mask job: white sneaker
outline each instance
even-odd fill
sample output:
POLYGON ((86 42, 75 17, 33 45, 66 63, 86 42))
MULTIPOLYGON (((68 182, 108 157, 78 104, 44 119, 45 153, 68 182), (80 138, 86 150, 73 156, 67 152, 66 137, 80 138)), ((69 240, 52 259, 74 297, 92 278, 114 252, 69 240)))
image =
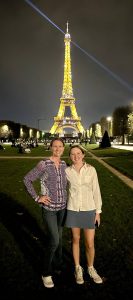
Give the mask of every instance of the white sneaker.
POLYGON ((42 280, 45 287, 49 288, 53 288, 54 286, 54 284, 51 276, 45 276, 47 277, 43 276, 42 275, 42 280))
POLYGON ((103 280, 102 279, 98 274, 94 267, 92 266, 93 267, 88 267, 88 273, 95 283, 100 284, 98 283, 103 283, 103 280))
POLYGON ((83 284, 84 283, 83 274, 83 268, 81 266, 77 266, 76 268, 75 266, 75 275, 76 283, 79 284, 83 284))

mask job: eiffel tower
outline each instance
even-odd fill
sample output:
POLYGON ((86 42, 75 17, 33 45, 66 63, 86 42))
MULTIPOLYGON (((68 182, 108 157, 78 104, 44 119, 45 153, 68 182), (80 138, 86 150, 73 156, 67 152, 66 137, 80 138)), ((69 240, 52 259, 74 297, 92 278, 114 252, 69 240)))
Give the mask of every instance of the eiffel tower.
POLYGON ((63 133, 63 129, 67 128, 71 128, 73 129, 78 133, 83 133, 84 129, 81 123, 81 117, 78 116, 76 109, 75 103, 75 99, 73 96, 72 80, 71 67, 70 47, 71 37, 68 31, 68 21, 67 24, 67 28, 64 40, 65 44, 65 51, 64 72, 64 78, 63 85, 62 96, 60 99, 60 105, 58 113, 56 117, 54 117, 54 123, 50 131, 51 135, 56 133, 61 134, 63 133), (65 116, 65 114, 68 110, 68 106, 69 108, 70 115, 69 116, 65 116))

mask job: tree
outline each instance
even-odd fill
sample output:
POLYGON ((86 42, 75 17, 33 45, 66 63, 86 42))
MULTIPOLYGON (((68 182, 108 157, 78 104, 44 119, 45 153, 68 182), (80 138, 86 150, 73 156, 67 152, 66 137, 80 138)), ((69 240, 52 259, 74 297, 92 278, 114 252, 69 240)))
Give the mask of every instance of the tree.
POLYGON ((113 115, 113 135, 116 136, 121 136, 122 138, 122 144, 124 144, 124 135, 129 133, 128 118, 128 116, 131 111, 131 110, 130 106, 126 106, 124 107, 119 107, 114 110, 113 115))
POLYGON ((104 135, 103 134, 102 140, 99 147, 102 148, 112 147, 111 146, 111 145, 109 137, 107 130, 105 130, 104 135))
POLYGON ((101 128, 101 132, 103 136, 106 129, 107 131, 108 126, 107 117, 103 116, 104 117, 101 117, 100 122, 101 128))
POLYGON ((94 132, 93 132, 90 138, 90 142, 88 143, 92 144, 96 144, 96 140, 94 132))
POLYGON ((128 119, 129 133, 131 135, 133 135, 133 112, 132 112, 128 115, 128 119))

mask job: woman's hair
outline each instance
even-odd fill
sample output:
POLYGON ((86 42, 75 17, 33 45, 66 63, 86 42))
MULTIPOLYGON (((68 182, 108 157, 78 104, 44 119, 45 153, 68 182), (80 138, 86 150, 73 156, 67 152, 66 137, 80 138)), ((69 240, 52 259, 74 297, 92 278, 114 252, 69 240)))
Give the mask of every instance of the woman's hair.
POLYGON ((83 151, 83 147, 82 149, 79 145, 75 145, 71 146, 69 153, 69 157, 71 153, 71 150, 75 148, 76 148, 80 149, 83 154, 85 154, 84 149, 83 151))
POLYGON ((58 141, 62 142, 63 146, 65 146, 65 144, 62 138, 57 138, 59 137, 55 138, 57 137, 53 138, 51 142, 50 143, 50 147, 52 147, 52 146, 54 142, 54 141, 58 141))

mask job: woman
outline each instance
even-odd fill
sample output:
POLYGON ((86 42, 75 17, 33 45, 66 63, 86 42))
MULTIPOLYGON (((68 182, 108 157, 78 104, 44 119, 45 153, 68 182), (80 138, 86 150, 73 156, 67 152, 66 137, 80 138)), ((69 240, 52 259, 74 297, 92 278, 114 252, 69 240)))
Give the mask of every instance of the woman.
POLYGON ((65 223, 67 227, 71 228, 72 234, 72 248, 73 256, 75 267, 75 278, 77 284, 84 284, 83 273, 83 269, 80 265, 80 233, 82 228, 84 232, 85 244, 86 255, 87 263, 87 271, 88 273, 95 283, 102 283, 103 281, 101 277, 97 273, 94 267, 94 263, 95 249, 94 245, 95 229, 96 223, 98 227, 100 224, 100 217, 102 202, 100 190, 96 171, 94 167, 84 162, 84 152, 82 148, 77 145, 73 145, 70 150, 70 158, 72 162, 72 166, 71 166, 66 169, 66 173, 69 184, 69 193, 67 207, 67 214, 65 223))
POLYGON ((54 283, 52 278, 53 268, 52 270, 54 264, 55 269, 58 270, 60 269, 62 262, 62 227, 65 213, 66 209, 66 185, 67 183, 65 171, 66 167, 66 163, 60 160, 64 150, 64 144, 63 140, 59 138, 56 138, 51 141, 50 148, 53 154, 48 158, 39 162, 36 167, 31 170, 24 178, 24 183, 28 192, 36 202, 42 206, 44 224, 47 229, 48 237, 48 241, 45 258, 45 264, 43 273, 42 277, 43 283, 45 287, 50 288, 54 287, 54 283), (39 196, 34 189, 33 183, 36 179, 40 179, 41 187, 41 192, 39 196))

